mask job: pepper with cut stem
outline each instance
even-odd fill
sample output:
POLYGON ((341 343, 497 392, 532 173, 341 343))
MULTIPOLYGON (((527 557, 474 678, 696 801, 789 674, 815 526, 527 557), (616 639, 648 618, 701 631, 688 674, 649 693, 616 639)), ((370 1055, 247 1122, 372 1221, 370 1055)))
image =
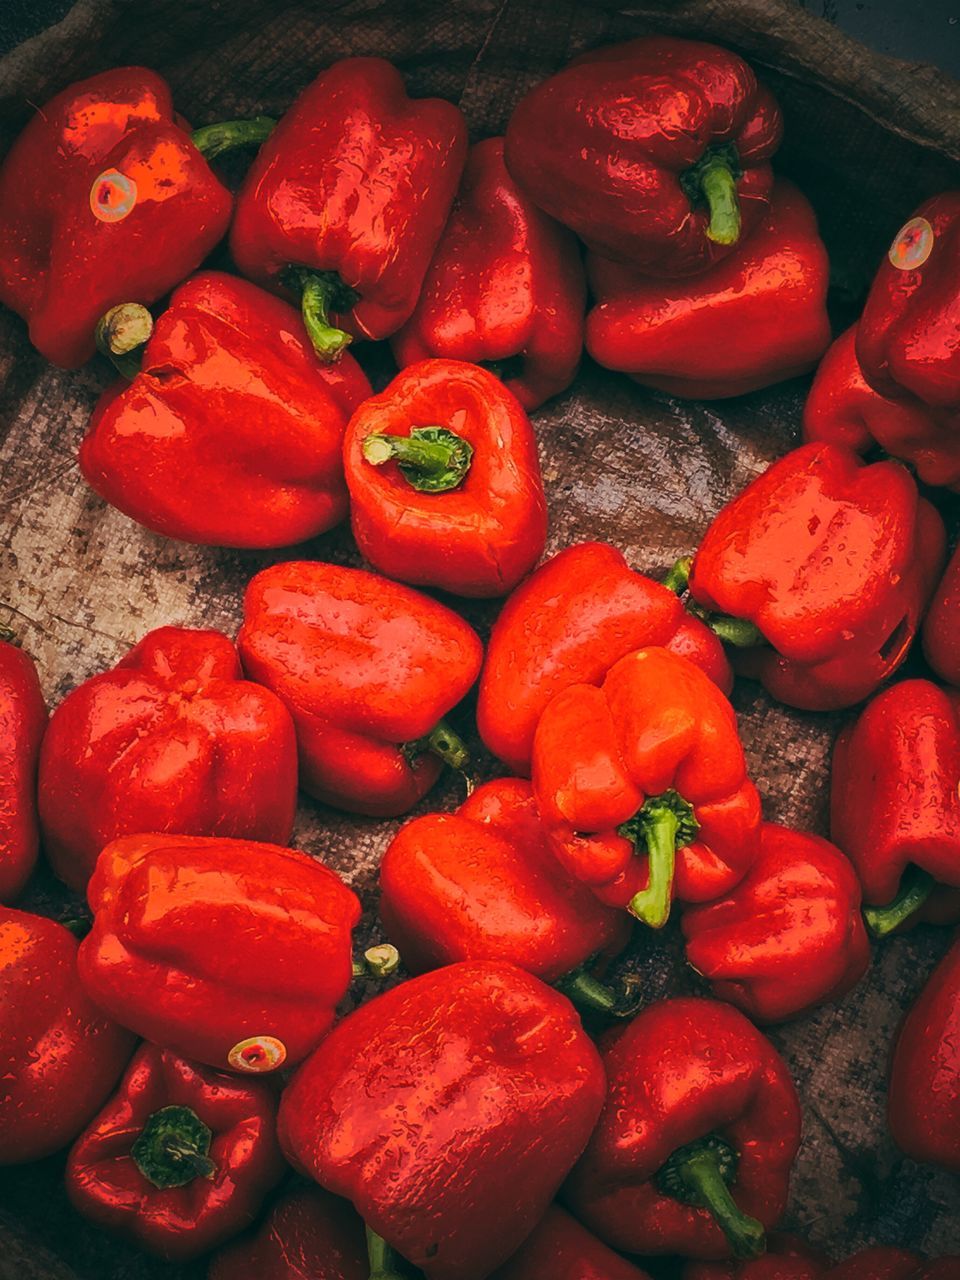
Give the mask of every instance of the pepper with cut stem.
POLYGON ((395 1251, 388 1245, 384 1239, 366 1227, 366 1239, 369 1263, 370 1267, 369 1280, 407 1280, 406 1276, 401 1272, 395 1269, 397 1265, 397 1256, 395 1251))

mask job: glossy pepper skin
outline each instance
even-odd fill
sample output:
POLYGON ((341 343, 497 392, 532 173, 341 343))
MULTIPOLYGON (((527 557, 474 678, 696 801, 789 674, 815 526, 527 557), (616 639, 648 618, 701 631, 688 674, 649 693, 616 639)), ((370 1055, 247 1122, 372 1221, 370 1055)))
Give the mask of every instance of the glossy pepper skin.
POLYGON ((575 377, 582 353, 586 286, 579 247, 572 233, 541 212, 517 187, 505 167, 503 138, 489 138, 475 144, 470 150, 457 199, 430 266, 414 313, 392 340, 394 356, 401 367, 432 357, 469 361, 493 369, 528 412, 567 388, 575 377))
POLYGON ((36 669, 29 655, 0 637, 0 904, 15 900, 26 883, 36 862, 39 839, 37 809, 37 771, 40 746, 47 723, 47 712, 36 669))
POLYGON ((960 1256, 945 1257, 925 1261, 917 1254, 896 1248, 878 1246, 865 1249, 824 1272, 824 1280, 954 1280, 960 1273, 960 1256))
POLYGON ((633 650, 651 645, 663 646, 697 663, 725 694, 732 690, 733 676, 719 638, 700 621, 685 612, 673 591, 629 568, 621 551, 607 544, 590 541, 566 548, 541 566, 509 597, 493 627, 479 688, 477 724, 485 745, 515 773, 529 775, 534 735, 539 719, 550 700, 565 688, 578 684, 600 684, 610 667, 633 650))
POLYGON ((348 417, 371 390, 365 375, 349 355, 332 366, 319 364, 296 310, 247 282, 218 272, 202 272, 176 290, 145 348, 142 368, 131 383, 122 382, 105 391, 94 411, 78 457, 82 473, 98 494, 151 531, 189 542, 234 547, 274 547, 291 545, 325 532, 345 518, 348 504, 342 469, 342 441, 348 417))
POLYGON ((591 255, 587 263, 592 294, 597 300, 586 321, 587 350, 600 365, 630 374, 636 381, 682 398, 717 399, 741 395, 812 370, 830 343, 830 325, 826 310, 829 264, 811 205, 793 184, 781 180, 775 187, 769 209, 744 244, 696 278, 672 282, 656 280, 599 255, 591 255))
POLYGON ((557 1205, 551 1205, 537 1227, 511 1259, 494 1273, 490 1280, 650 1280, 646 1273, 611 1250, 557 1205))
POLYGON ((212 1258, 207 1280, 236 1280, 240 1277, 256 1277, 260 1280, 368 1280, 369 1272, 363 1224, 349 1203, 315 1186, 302 1186, 285 1193, 272 1207, 253 1239, 245 1238, 228 1245, 212 1258))
POLYGON ((546 212, 577 233, 591 250, 658 277, 681 277, 700 274, 730 252, 741 237, 746 238, 765 215, 773 183, 769 161, 781 141, 782 123, 777 103, 738 55, 714 45, 655 35, 588 52, 529 92, 516 107, 506 132, 506 164, 516 183, 546 212))
POLYGON ((937 675, 949 684, 960 687, 960 546, 953 553, 932 598, 923 622, 922 639, 924 657, 937 675))
POLYGON ((137 1051, 116 1093, 72 1147, 66 1168, 66 1189, 73 1207, 90 1221, 168 1260, 189 1260, 209 1250, 253 1223, 265 1195, 280 1181, 286 1168, 275 1135, 277 1103, 274 1090, 263 1081, 242 1080, 194 1063, 146 1043, 137 1051))
POLYGON ((809 1249, 804 1242, 794 1237, 775 1234, 767 1239, 767 1252, 759 1258, 740 1261, 716 1262, 689 1262, 683 1269, 680 1280, 822 1280, 824 1267, 829 1265, 826 1257, 809 1249))
POLYGON ((0 906, 0 1077, 5 1082, 0 1098, 0 1165, 25 1163, 45 1157, 71 1142, 101 1105, 120 1076, 133 1048, 134 1036, 111 1021, 87 998, 77 974, 77 941, 73 934, 51 919, 0 906))
POLYGON ((689 594, 699 606, 755 625, 762 643, 744 650, 739 666, 780 702, 809 711, 849 707, 870 695, 904 660, 943 565, 945 536, 941 518, 919 492, 907 469, 892 461, 866 465, 850 450, 840 445, 808 443, 775 462, 720 511, 708 529, 693 562, 689 594))
POLYGON ((505 596, 533 568, 543 552, 546 538, 547 512, 534 432, 522 406, 495 375, 473 364, 447 359, 428 359, 405 368, 382 393, 366 400, 350 418, 344 445, 344 469, 350 494, 352 531, 360 551, 374 568, 390 577, 416 585, 436 587, 464 597, 505 596))
POLYGON ((104 849, 88 888, 88 899, 95 916, 93 928, 80 947, 79 970, 84 987, 95 1003, 153 1043, 203 1064, 240 1073, 267 1072, 302 1060, 328 1030, 351 979, 351 931, 361 915, 358 900, 333 871, 303 853, 255 841, 169 835, 137 835, 115 840, 104 849))
POLYGON ((743 878, 757 853, 760 839, 760 799, 747 771, 734 712, 728 700, 696 665, 662 647, 637 650, 613 665, 600 686, 582 684, 569 686, 549 703, 539 721, 534 742, 533 785, 540 812, 562 865, 606 903, 623 907, 652 927, 662 927, 669 915, 673 898, 685 903, 710 901, 732 890, 743 878))
POLYGON ((443 766, 438 751, 456 765, 460 751, 441 719, 462 699, 478 676, 483 650, 476 633, 455 613, 424 595, 368 572, 315 562, 291 562, 264 569, 249 582, 238 645, 246 673, 275 692, 290 710, 296 726, 300 759, 300 785, 313 796, 336 807, 371 816, 395 816, 412 807, 434 784, 443 766))
POLYGON ((869 944, 860 911, 860 886, 852 866, 836 846, 816 836, 766 822, 761 828, 760 851, 743 880, 724 898, 685 910, 682 920, 688 962, 710 982, 715 995, 741 1008, 754 1022, 771 1023, 791 1019, 824 1002, 839 999, 862 978, 870 962, 869 944))
POLYGON ((75 889, 85 888, 102 848, 117 836, 168 831, 189 835, 219 835, 286 844, 293 829, 297 782, 296 743, 292 720, 280 700, 264 688, 243 679, 236 647, 220 632, 163 627, 149 633, 112 669, 83 682, 56 708, 40 756, 39 804, 45 851, 57 875, 75 889))
POLYGON ((448 966, 404 983, 366 1003, 343 1020, 297 1073, 282 1098, 279 1121, 280 1144, 293 1164, 328 1189, 351 1200, 369 1228, 432 1280, 472 1280, 496 1270, 520 1245, 542 1217, 567 1171, 585 1146, 604 1101, 604 1078, 598 1055, 566 998, 509 964, 473 962, 448 966))
POLYGON ((764 1229, 772 1228, 785 1210, 790 1172, 800 1141, 800 1107, 787 1067, 769 1042, 732 1006, 702 999, 680 998, 650 1004, 633 1021, 608 1033, 600 1048, 608 1080, 607 1100, 594 1134, 565 1187, 564 1196, 578 1219, 615 1248, 641 1254, 679 1253, 688 1258, 720 1259, 732 1256, 755 1256, 763 1251, 764 1229))

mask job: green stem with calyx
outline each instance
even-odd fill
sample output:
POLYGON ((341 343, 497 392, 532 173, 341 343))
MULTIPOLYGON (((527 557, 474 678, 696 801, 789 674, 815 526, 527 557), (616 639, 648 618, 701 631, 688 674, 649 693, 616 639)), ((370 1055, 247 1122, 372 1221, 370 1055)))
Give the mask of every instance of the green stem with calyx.
POLYGON ((101 317, 96 326, 94 335, 97 349, 112 362, 122 376, 132 381, 140 371, 143 347, 149 339, 153 330, 153 318, 148 309, 140 303, 121 303, 111 308, 101 317))
POLYGON ((373 466, 380 466, 391 460, 397 461, 400 471, 411 486, 419 492, 435 493, 453 490, 463 482, 469 470, 474 450, 469 442, 446 428, 431 426, 412 428, 408 436, 377 434, 366 436, 361 449, 365 460, 373 466))
POLYGON ((368 1258, 370 1270, 369 1275, 369 1280, 406 1280, 402 1272, 397 1269, 397 1262, 398 1256, 382 1237, 373 1232, 370 1227, 366 1227, 366 1238, 368 1258))
POLYGON ((693 207, 706 203, 709 210, 709 221, 706 233, 707 238, 715 243, 728 246, 737 243, 741 230, 741 218, 737 190, 737 182, 742 172, 736 147, 728 143, 708 149, 697 163, 681 175, 680 182, 693 207))
POLYGON ((356 291, 345 285, 335 271, 316 271, 301 267, 291 267, 282 275, 282 282, 300 295, 302 319, 313 348, 321 361, 328 363, 337 359, 353 339, 351 335, 333 326, 329 319, 330 313, 343 313, 349 311, 359 297, 356 291))
POLYGON ((687 589, 693 562, 693 556, 685 556, 677 560, 666 575, 663 581, 663 585, 676 594, 683 595, 687 589))
POLYGON ((699 827, 692 806, 671 788, 657 796, 648 798, 636 815, 618 828, 618 834, 634 843, 638 850, 642 847, 647 851, 649 868, 647 887, 633 896, 626 909, 651 928, 661 928, 666 924, 671 908, 676 852, 692 842, 699 827))
POLYGON ((884 938, 913 915, 928 900, 937 884, 933 876, 913 865, 904 875, 899 892, 892 902, 882 907, 869 906, 864 908, 863 915, 870 930, 876 938, 884 938))
POLYGON ((765 1233, 761 1223, 743 1212, 735 1202, 728 1186, 735 1180, 739 1157, 731 1145, 716 1135, 710 1135, 676 1150, 656 1174, 656 1184, 661 1192, 683 1203, 708 1210, 724 1234, 735 1257, 745 1259, 758 1257, 765 1252, 765 1233))
POLYGON ((276 126, 276 120, 269 117, 261 116, 250 119, 218 122, 195 129, 192 134, 192 142, 208 161, 230 150, 250 145, 259 147, 276 126))
POLYGON ((144 1177, 160 1190, 184 1186, 198 1177, 212 1179, 216 1172, 216 1165, 208 1156, 212 1138, 211 1131, 189 1107, 172 1105, 162 1108, 150 1115, 143 1129, 131 1148, 131 1156, 144 1177))
POLYGON ((616 1014, 618 1002, 613 990, 582 969, 578 969, 567 975, 555 984, 557 989, 568 998, 579 1012, 598 1012, 610 1015, 616 1014))

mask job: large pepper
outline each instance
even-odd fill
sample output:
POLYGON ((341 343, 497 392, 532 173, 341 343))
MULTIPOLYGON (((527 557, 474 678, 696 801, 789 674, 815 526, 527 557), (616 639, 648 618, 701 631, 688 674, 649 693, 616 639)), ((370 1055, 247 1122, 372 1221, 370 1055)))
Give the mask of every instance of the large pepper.
POLYGON ((739 1011, 719 1002, 681 997, 649 1005, 632 1022, 609 1033, 601 1048, 608 1079, 607 1101, 592 1138, 563 1192, 577 1217, 614 1248, 641 1254, 678 1253, 690 1258, 754 1257, 764 1251, 764 1230, 773 1227, 785 1210, 791 1168, 799 1146, 801 1117, 798 1098, 785 1064, 769 1042, 739 1011))
POLYGON ((862 979, 871 958, 860 909, 860 887, 852 867, 839 849, 820 837, 767 823, 761 829, 760 852, 744 878, 726 898, 686 910, 681 918, 688 962, 711 983, 715 995, 738 1006, 756 1022, 767 1023, 791 1019, 825 1001, 838 999, 862 979))
POLYGON ((254 1237, 242 1239, 225 1247, 212 1259, 207 1280, 237 1280, 255 1277, 259 1280, 369 1280, 370 1272, 365 1245, 363 1224, 349 1203, 315 1186, 298 1186, 276 1201, 254 1237))
POLYGON ((629 568, 621 551, 605 543, 587 542, 564 549, 539 568, 510 596, 493 627, 479 688, 477 723, 485 745, 515 773, 529 775, 535 729, 545 707, 555 695, 573 684, 600 684, 610 667, 627 654, 647 645, 663 646, 697 663, 726 694, 732 689, 732 674, 719 639, 702 622, 684 612, 673 591, 629 568))
POLYGON ((17 897, 26 883, 36 862, 39 840, 37 808, 37 770, 41 742, 47 723, 47 712, 36 669, 31 659, 0 634, 0 903, 8 903, 17 897))
MULTIPOLYGON (((471 1280, 488 1275, 517 1249, 544 1214, 559 1185, 586 1144, 603 1104, 604 1082, 600 1059, 567 999, 510 964, 473 962, 451 965, 409 981, 366 1003, 342 1021, 297 1073, 283 1095, 279 1120, 280 1143, 291 1162, 326 1188, 351 1200, 370 1230, 433 1280, 471 1280)), ((394 1269, 384 1264, 380 1280, 394 1280, 394 1269)))
POLYGON ((924 656, 937 675, 949 684, 960 687, 960 544, 951 557, 932 598, 923 622, 922 641, 924 656))
POLYGON ((168 1260, 187 1260, 201 1255, 251 1224, 266 1194, 282 1179, 285 1165, 275 1137, 276 1093, 265 1081, 241 1080, 192 1063, 154 1045, 144 1044, 134 1057, 116 1093, 72 1147, 66 1169, 66 1191, 73 1206, 89 1220, 168 1260))
POLYGON ((763 220, 741 247, 694 279, 666 283, 595 254, 588 258, 588 275, 596 304, 587 317, 586 344, 590 354, 600 365, 630 374, 638 382, 683 398, 714 399, 737 396, 807 372, 813 368, 830 343, 830 325, 826 310, 829 264, 811 205, 791 183, 779 181, 763 220))
POLYGON ((345 517, 348 505, 342 467, 342 440, 349 415, 371 390, 358 364, 347 356, 333 366, 319 365, 296 310, 245 281, 220 273, 205 271, 177 289, 145 348, 141 370, 130 384, 120 383, 105 392, 95 409, 79 452, 80 471, 99 495, 152 531, 191 542, 240 547, 288 546, 323 533, 345 517))
POLYGON ((297 784, 296 739, 290 717, 280 700, 257 684, 243 680, 236 647, 220 632, 163 627, 149 633, 112 669, 86 681, 68 695, 53 714, 40 756, 39 805, 45 850, 58 877, 79 890, 87 884, 103 846, 118 836, 146 832, 233 836, 285 844, 293 829, 297 784))
POLYGON ((205 127, 192 135, 173 111, 169 87, 159 75, 139 66, 104 71, 62 91, 37 113, 17 139, 0 168, 0 300, 28 321, 32 343, 53 363, 74 369, 94 355, 97 324, 116 304, 154 302, 194 271, 226 232, 232 211, 232 196, 212 173, 205 158, 235 145, 263 140, 274 123, 265 119, 205 127))
POLYGON ((477 366, 450 359, 430 359, 404 369, 382 393, 362 403, 350 420, 344 445, 344 468, 350 493, 352 530, 360 551, 375 569, 404 582, 440 588, 462 596, 501 596, 509 593, 540 559, 546 540, 547 513, 534 432, 521 405, 493 374, 477 366))
POLYGON ((250 581, 245 598, 245 620, 237 641, 246 672, 275 691, 291 711, 297 731, 301 786, 320 800, 351 812, 391 817, 405 812, 432 787, 446 761, 461 769, 467 761, 466 749, 442 718, 463 698, 478 676, 483 650, 476 633, 455 613, 422 594, 368 572, 315 562, 291 562, 264 569, 250 581))
POLYGON ((69 930, 50 919, 0 906, 0 1080, 0 1165, 21 1164, 47 1156, 72 1141, 100 1106, 120 1076, 133 1048, 134 1036, 111 1021, 87 998, 77 974, 77 940, 69 930))
POLYGON ((930 503, 919 497, 915 483, 905 467, 891 461, 865 465, 850 449, 837 445, 808 443, 775 462, 720 511, 708 529, 694 558, 689 582, 691 598, 700 606, 753 625, 739 664, 744 673, 758 679, 777 700, 802 709, 823 710, 851 706, 873 692, 904 660, 943 565, 945 541, 943 522, 930 503))
POLYGON ((825 1256, 812 1250, 801 1240, 792 1236, 775 1234, 767 1237, 767 1252, 757 1258, 738 1261, 718 1262, 688 1262, 681 1272, 681 1280, 822 1280, 824 1266, 830 1265, 825 1256))
POLYGON ((490 1280, 650 1280, 646 1273, 614 1252, 557 1205, 552 1205, 536 1228, 512 1258, 494 1273, 490 1280))
POLYGON ((735 54, 713 45, 664 36, 651 36, 589 52, 530 91, 515 108, 506 132, 506 161, 512 177, 542 209, 578 234, 593 251, 630 264, 652 276, 674 277, 698 274, 726 255, 759 224, 767 208, 773 183, 769 160, 779 145, 782 129, 781 113, 771 94, 757 83, 753 70, 735 54))
POLYGON ((586 287, 579 247, 571 232, 543 214, 516 186, 505 167, 503 138, 488 138, 472 146, 456 202, 424 282, 415 312, 391 342, 395 358, 401 367, 432 356, 484 364, 498 374, 525 409, 532 410, 571 385, 582 355, 586 287))
POLYGON ((645 648, 628 655, 611 668, 600 686, 581 684, 568 687, 548 704, 537 726, 533 756, 533 784, 540 811, 560 860, 572 876, 590 886, 602 901, 622 907, 655 929, 666 923, 674 897, 684 903, 710 901, 730 891, 743 878, 760 847, 760 799, 748 774, 733 709, 727 699, 697 666, 664 648, 645 648))
POLYGON ((285 290, 300 297, 306 328, 321 359, 334 359, 353 336, 380 339, 392 335, 412 314, 433 253, 447 220, 466 158, 467 132, 463 114, 452 103, 439 99, 409 100, 399 71, 382 58, 345 58, 321 73, 292 105, 256 158, 239 193, 229 244, 240 271, 265 287, 285 290))
POLYGON ((207 1065, 242 1073, 268 1072, 303 1059, 327 1031, 352 977, 351 932, 360 915, 359 901, 334 872, 303 853, 255 841, 185 836, 143 835, 118 838, 104 849, 88 888, 88 899, 95 916, 93 929, 81 945, 78 968, 85 988, 99 1006, 155 1044, 207 1065))

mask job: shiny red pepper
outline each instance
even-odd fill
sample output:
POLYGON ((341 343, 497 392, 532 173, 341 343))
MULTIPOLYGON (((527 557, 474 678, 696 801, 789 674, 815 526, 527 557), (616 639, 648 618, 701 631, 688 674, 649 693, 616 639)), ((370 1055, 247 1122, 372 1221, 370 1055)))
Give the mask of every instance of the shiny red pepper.
POLYGON ((134 1057, 116 1093, 72 1147, 66 1169, 66 1189, 72 1205, 87 1219, 168 1260, 192 1260, 252 1224, 267 1193, 280 1181, 286 1168, 275 1135, 277 1102, 274 1090, 263 1081, 241 1080, 195 1064, 150 1044, 143 1044, 134 1057))
POLYGON ((775 1234, 767 1238, 767 1252, 759 1258, 730 1262, 689 1262, 683 1269, 680 1280, 822 1280, 823 1268, 829 1264, 824 1256, 814 1252, 802 1241, 794 1237, 775 1234))
POLYGON ((761 829, 760 852, 743 880, 725 898, 686 910, 681 917, 688 962, 711 983, 714 994, 743 1009, 756 1023, 778 1022, 793 1018, 823 1002, 840 998, 862 978, 870 962, 869 946, 860 911, 860 887, 851 865, 838 848, 817 836, 766 822, 761 829))
POLYGON ((296 739, 290 717, 280 700, 263 688, 243 679, 236 647, 220 632, 163 627, 149 633, 112 669, 86 681, 68 695, 53 714, 40 756, 39 799, 44 849, 57 875, 77 890, 85 887, 103 847, 118 836, 146 832, 233 836, 285 844, 293 829, 297 784, 296 739))
POLYGON ((588 275, 596 304, 587 319, 586 342, 589 353, 601 365, 630 374, 636 381, 682 398, 715 399, 737 396, 807 372, 813 368, 831 341, 826 305, 829 265, 812 207, 795 186, 782 180, 774 188, 771 204, 757 228, 734 252, 692 280, 664 282, 595 254, 588 259, 588 275))
POLYGON ((335 873, 305 854, 255 841, 171 835, 137 835, 115 840, 104 849, 88 888, 88 899, 95 916, 93 928, 80 947, 79 970, 86 992, 102 1008, 152 1042, 204 1064, 241 1073, 268 1072, 303 1059, 328 1030, 352 977, 351 931, 360 917, 359 901, 335 873))
POLYGON ((255 1277, 259 1280, 368 1280, 370 1272, 364 1240, 364 1225, 349 1203, 314 1186, 298 1186, 276 1201, 253 1239, 246 1238, 226 1246, 212 1259, 207 1280, 237 1280, 255 1277))
POLYGON ((394 816, 407 811, 432 787, 445 762, 462 769, 468 760, 466 748, 442 719, 467 693, 479 673, 483 648, 475 632, 455 613, 422 594, 368 572, 315 562, 290 562, 263 570, 250 581, 245 598, 245 620, 237 641, 246 672, 275 691, 288 707, 296 725, 300 758, 300 786, 320 800, 349 811, 376 816, 394 816))
POLYGON ((582 354, 586 287, 579 248, 573 234, 546 216, 518 190, 505 167, 503 138, 488 138, 471 147, 458 196, 428 272, 415 312, 391 342, 395 358, 401 367, 431 357, 470 361, 493 369, 526 409, 531 411, 572 384, 582 354))
POLYGON ((552 1205, 540 1223, 514 1256, 492 1276, 489 1280, 650 1280, 646 1273, 612 1251, 557 1205, 552 1205))
POLYGON ((37 773, 40 746, 47 723, 47 712, 36 669, 29 656, 2 637, 0 632, 0 903, 8 903, 18 896, 32 872, 38 854, 37 773))
POLYGON ((229 244, 240 271, 261 285, 300 296, 307 329, 321 359, 334 359, 352 336, 381 339, 394 333, 412 315, 433 253, 446 223, 466 158, 467 132, 463 114, 452 103, 438 99, 409 100, 399 71, 384 59, 370 57, 342 59, 320 74, 292 105, 254 162, 239 193, 229 244))
POLYGON ((563 689, 576 684, 600 684, 610 667, 627 654, 648 645, 664 646, 698 664, 725 694, 732 689, 732 674, 719 639, 702 622, 684 612, 674 592, 629 568, 621 551, 605 543, 588 542, 566 548, 541 566, 510 596, 493 627, 479 689, 477 724, 485 745, 515 773, 529 775, 535 727, 548 702, 563 689))
POLYGON ((697 666, 664 648, 644 648, 613 664, 600 686, 581 684, 567 687, 548 704, 537 726, 533 756, 533 785, 539 808, 559 859, 573 877, 589 885, 602 901, 623 907, 646 924, 659 929, 667 920, 674 897, 684 903, 710 901, 730 891, 743 878, 760 847, 760 799, 748 774, 733 709, 727 699, 697 666))
MULTIPOLYGON (((600 1059, 567 999, 510 964, 473 962, 451 965, 406 982, 363 1005, 342 1021, 297 1073, 283 1095, 279 1120, 280 1143, 292 1163, 331 1191, 349 1198, 372 1231, 432 1280, 472 1280, 487 1275, 513 1254, 544 1214, 564 1176, 583 1149, 603 1104, 604 1082, 600 1059)), ((381 1280, 393 1280, 394 1268, 381 1266, 381 1280)))
POLYGON ((927 661, 936 673, 949 684, 960 687, 960 545, 954 551, 935 591, 924 619, 922 634, 923 653, 927 661))
POLYGON ((104 393, 95 409, 79 452, 80 471, 99 495, 152 531, 190 542, 239 547, 285 547, 325 532, 345 517, 348 505, 342 467, 342 442, 348 416, 372 390, 360 367, 347 355, 334 366, 319 365, 298 314, 289 305, 244 281, 218 272, 203 272, 176 290, 144 350, 142 369, 129 384, 121 382, 104 393))
POLYGON ((719 1002, 679 997, 649 1005, 632 1022, 609 1032, 601 1047, 608 1080, 607 1101, 590 1143, 565 1186, 564 1196, 578 1218, 614 1248, 641 1254, 679 1253, 688 1258, 754 1257, 764 1251, 764 1230, 773 1227, 785 1210, 791 1168, 799 1146, 801 1117, 798 1097, 785 1065, 771 1044, 735 1009, 719 1002))
POLYGON ((714 45, 663 36, 651 36, 591 51, 526 94, 514 111, 506 133, 506 162, 515 181, 541 208, 577 233, 590 249, 662 278, 695 275, 720 260, 763 219, 774 180, 768 161, 779 145, 783 122, 776 102, 738 55, 714 45))
POLYGON ((72 1141, 100 1106, 120 1076, 134 1046, 134 1037, 108 1019, 83 992, 77 973, 77 938, 54 920, 0 906, 0 1080, 0 1165, 27 1163, 49 1155, 72 1141))
POLYGON ((697 605, 753 626, 739 663, 743 673, 758 679, 777 700, 802 709, 823 710, 851 706, 873 692, 904 660, 944 562, 944 523, 931 505, 919 496, 908 470, 893 461, 866 465, 847 447, 808 443, 775 462, 721 510, 707 530, 692 564, 689 593, 697 605))

